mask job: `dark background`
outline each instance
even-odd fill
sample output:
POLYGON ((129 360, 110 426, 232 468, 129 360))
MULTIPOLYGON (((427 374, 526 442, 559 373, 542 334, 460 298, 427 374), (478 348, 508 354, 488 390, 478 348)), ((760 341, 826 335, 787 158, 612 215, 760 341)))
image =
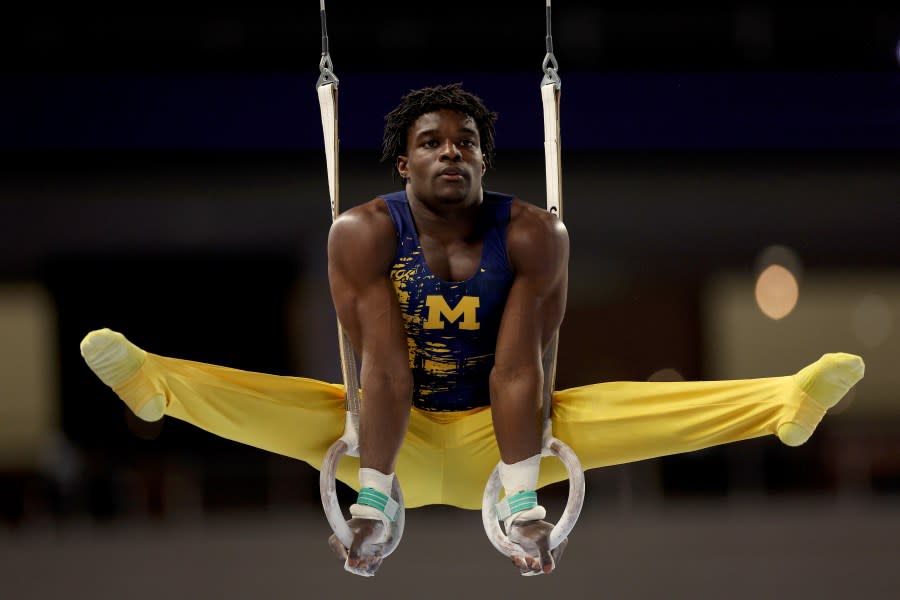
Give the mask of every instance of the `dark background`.
MULTIPOLYGON (((556 54, 562 71, 638 72, 685 71, 893 71, 896 67, 898 9, 885 2, 823 2, 813 6, 800 2, 667 2, 613 3, 583 1, 554 2, 553 27, 556 54)), ((10 7, 5 21, 3 66, 11 70, 166 72, 301 72, 303 64, 318 63, 320 28, 317 2, 278 5, 235 3, 201 7, 161 2, 135 2, 115 7, 88 2, 69 6, 31 5, 10 7)), ((453 4, 402 2, 388 3, 333 2, 326 4, 333 62, 337 72, 380 71, 530 71, 544 59, 545 3, 459 2, 453 4)))

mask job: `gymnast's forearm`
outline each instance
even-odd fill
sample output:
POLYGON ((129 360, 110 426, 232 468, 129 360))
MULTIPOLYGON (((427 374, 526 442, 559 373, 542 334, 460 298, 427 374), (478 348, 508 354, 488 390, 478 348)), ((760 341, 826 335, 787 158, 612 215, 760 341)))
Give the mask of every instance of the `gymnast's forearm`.
POLYGON ((541 434, 542 430, 540 393, 543 381, 540 364, 536 363, 518 368, 507 368, 495 366, 490 377, 491 409, 495 433, 502 460, 510 465, 541 453, 541 434))
POLYGON ((369 468, 386 474, 393 473, 399 451, 407 429, 411 407, 413 383, 411 372, 405 364, 398 368, 388 369, 382 364, 364 358, 361 370, 362 399, 360 403, 360 467, 369 468))

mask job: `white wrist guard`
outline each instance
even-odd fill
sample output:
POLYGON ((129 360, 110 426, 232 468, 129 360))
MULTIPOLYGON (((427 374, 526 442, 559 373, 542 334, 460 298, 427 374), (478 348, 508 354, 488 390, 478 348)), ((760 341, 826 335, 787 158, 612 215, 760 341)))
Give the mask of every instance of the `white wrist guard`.
POLYGON ((539 453, 529 458, 512 464, 508 464, 501 461, 499 468, 499 478, 508 497, 519 492, 529 490, 535 490, 537 486, 539 474, 541 457, 539 453))
POLYGON ((534 520, 543 519, 546 515, 546 509, 537 503, 537 497, 535 491, 538 482, 541 456, 537 454, 525 460, 510 464, 501 461, 499 468, 499 475, 506 494, 505 498, 495 506, 499 519, 503 520, 505 529, 508 533, 510 527, 514 522, 522 520, 534 520))

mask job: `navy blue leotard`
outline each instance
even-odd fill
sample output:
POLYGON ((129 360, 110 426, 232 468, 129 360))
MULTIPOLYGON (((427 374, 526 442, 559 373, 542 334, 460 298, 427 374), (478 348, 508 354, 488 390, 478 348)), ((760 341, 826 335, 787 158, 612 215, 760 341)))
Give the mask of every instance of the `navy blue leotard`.
POLYGON ((506 229, 510 218, 511 196, 484 191, 480 223, 484 241, 480 265, 473 276, 464 281, 452 282, 443 280, 432 273, 425 260, 405 191, 383 195, 397 230, 398 249, 390 274, 398 297, 406 328, 410 364, 414 380, 413 406, 429 411, 459 411, 489 404, 489 376, 494 363, 494 354, 501 319, 513 278, 506 247, 506 229))

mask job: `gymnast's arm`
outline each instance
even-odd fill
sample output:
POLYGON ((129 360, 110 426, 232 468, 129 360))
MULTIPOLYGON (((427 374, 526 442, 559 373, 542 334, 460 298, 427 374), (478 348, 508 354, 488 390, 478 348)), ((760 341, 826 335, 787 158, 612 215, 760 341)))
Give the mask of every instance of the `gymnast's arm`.
MULTIPOLYGON (((405 330, 397 298, 388 274, 396 253, 396 233, 384 200, 376 199, 343 213, 333 224, 328 239, 328 269, 331 292, 338 317, 361 361, 361 383, 363 394, 360 409, 360 466, 388 475, 393 473, 396 460, 408 423, 412 397, 412 376, 409 366, 405 330)), ((368 518, 353 518, 347 523, 354 535, 350 548, 346 548, 333 534, 328 543, 340 559, 346 559, 346 567, 357 574, 372 575, 384 559, 381 553, 383 526, 381 521, 368 518)))
POLYGON ((565 310, 567 288, 569 243, 567 231, 561 221, 549 212, 521 201, 515 201, 507 231, 507 251, 515 275, 502 317, 495 354, 495 363, 490 380, 491 402, 495 432, 503 461, 510 465, 541 452, 542 417, 542 388, 543 384, 542 357, 561 324, 565 310))
POLYGON ((405 330, 397 297, 389 276, 391 266, 396 255, 396 232, 386 205, 382 199, 376 199, 342 214, 331 226, 328 243, 328 272, 332 297, 338 317, 361 361, 360 373, 363 396, 360 409, 360 465, 387 474, 393 473, 395 462, 407 427, 412 397, 412 376, 409 365, 405 330))
MULTIPOLYGON (((513 205, 507 233, 507 251, 515 275, 502 318, 495 355, 495 365, 490 378, 491 404, 495 433, 503 462, 510 466, 541 453, 542 429, 542 398, 543 380, 542 359, 561 323, 565 310, 567 288, 569 243, 566 229, 557 217, 535 206, 517 200, 513 205)), ((553 525, 543 520, 520 520, 509 526, 508 536, 525 550, 526 557, 512 556, 513 562, 523 574, 552 572, 565 549, 566 539, 551 552, 548 541, 553 525)))

